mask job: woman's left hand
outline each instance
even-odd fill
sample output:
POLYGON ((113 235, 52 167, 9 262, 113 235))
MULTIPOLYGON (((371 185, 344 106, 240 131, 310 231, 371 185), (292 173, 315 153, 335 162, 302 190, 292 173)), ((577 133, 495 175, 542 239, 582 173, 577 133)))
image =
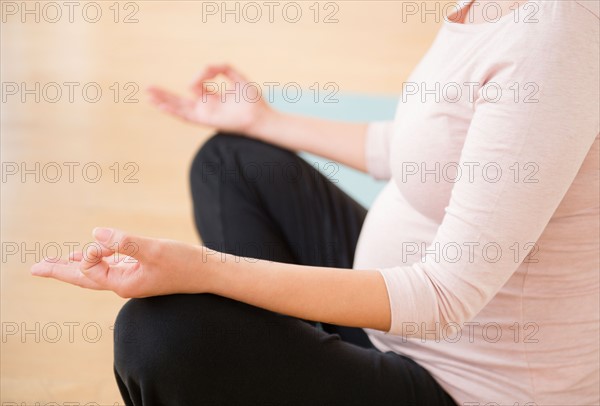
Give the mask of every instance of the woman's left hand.
POLYGON ((110 290, 125 298, 143 297, 182 293, 203 293, 207 291, 209 265, 204 247, 191 245, 175 241, 133 236, 116 229, 96 228, 93 232, 96 242, 88 245, 83 252, 72 252, 68 260, 56 259, 46 259, 34 265, 31 269, 32 275, 52 278, 86 288, 98 290, 110 290))

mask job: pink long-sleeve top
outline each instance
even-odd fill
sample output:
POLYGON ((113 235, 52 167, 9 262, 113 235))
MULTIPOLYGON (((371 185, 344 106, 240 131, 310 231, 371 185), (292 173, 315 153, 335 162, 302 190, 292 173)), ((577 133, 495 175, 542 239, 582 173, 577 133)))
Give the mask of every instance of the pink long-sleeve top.
POLYGON ((366 147, 369 172, 376 178, 390 179, 370 210, 358 244, 354 268, 379 268, 387 287, 392 317, 390 332, 366 331, 378 349, 408 355, 428 370, 459 404, 560 405, 599 405, 599 352, 600 297, 599 292, 599 86, 599 30, 598 1, 529 1, 520 14, 481 24, 445 23, 428 53, 407 81, 393 122, 373 122, 368 130, 366 147))

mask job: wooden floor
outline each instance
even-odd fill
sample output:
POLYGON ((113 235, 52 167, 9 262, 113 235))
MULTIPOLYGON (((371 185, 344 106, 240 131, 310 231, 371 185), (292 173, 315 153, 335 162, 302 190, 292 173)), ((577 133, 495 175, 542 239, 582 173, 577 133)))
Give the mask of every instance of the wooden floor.
MULTIPOLYGON (((30 276, 29 269, 38 256, 69 252, 69 244, 81 246, 89 241, 92 228, 102 224, 142 234, 198 242, 192 221, 187 175, 190 160, 211 129, 188 126, 158 113, 147 103, 143 88, 156 83, 184 92, 193 76, 208 62, 230 62, 258 82, 296 82, 307 88, 317 83, 335 82, 345 92, 399 93, 405 79, 433 39, 439 25, 433 17, 424 22, 415 16, 402 23, 403 5, 402 1, 348 1, 319 3, 319 22, 315 24, 314 2, 299 2, 303 16, 293 24, 294 9, 275 8, 273 23, 268 21, 268 9, 261 1, 263 17, 258 23, 246 22, 257 14, 244 2, 239 3, 241 17, 239 24, 231 14, 223 24, 220 13, 210 14, 222 2, 166 1, 120 2, 118 17, 112 2, 98 1, 103 15, 93 24, 97 10, 80 1, 69 23, 69 8, 62 6, 60 20, 53 23, 58 11, 47 3, 27 2, 34 14, 24 14, 21 2, 2 2, 1 55, 2 90, 1 135, 2 182, 1 209, 2 268, 1 273, 1 402, 111 404, 121 401, 112 376, 112 323, 123 301, 109 292, 93 292, 30 276), (100 100, 92 103, 97 88, 103 91, 100 100), (332 11, 337 22, 322 22, 332 11)), ((236 2, 226 3, 233 9, 236 2)))

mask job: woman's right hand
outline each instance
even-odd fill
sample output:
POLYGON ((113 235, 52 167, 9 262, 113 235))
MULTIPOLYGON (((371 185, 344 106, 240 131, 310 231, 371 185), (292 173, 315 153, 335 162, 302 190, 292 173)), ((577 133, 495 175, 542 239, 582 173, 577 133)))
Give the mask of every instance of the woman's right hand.
POLYGON ((209 65, 195 80, 191 86, 194 97, 183 97, 157 87, 148 88, 152 103, 162 110, 186 121, 210 127, 223 131, 241 133, 245 135, 256 136, 259 128, 268 118, 273 111, 262 97, 261 91, 256 84, 248 85, 248 80, 240 73, 228 65, 209 65), (216 89, 221 85, 211 80, 220 75, 224 76, 230 83, 224 89, 228 91, 234 89, 236 94, 230 93, 223 94, 216 89))

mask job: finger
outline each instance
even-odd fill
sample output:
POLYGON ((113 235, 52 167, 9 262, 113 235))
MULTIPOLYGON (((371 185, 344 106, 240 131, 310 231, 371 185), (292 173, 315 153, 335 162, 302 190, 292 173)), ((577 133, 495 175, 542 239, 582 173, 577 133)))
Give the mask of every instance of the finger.
POLYGON ((151 96, 151 102, 164 111, 179 117, 187 121, 192 121, 192 116, 194 104, 192 100, 185 99, 168 91, 156 88, 151 88, 147 90, 151 96))
POLYGON ((79 263, 80 272, 93 281, 98 285, 110 290, 114 290, 115 282, 121 279, 123 269, 127 268, 132 269, 139 267, 139 262, 133 257, 137 254, 143 258, 142 247, 146 250, 152 249, 151 245, 155 241, 141 237, 127 235, 121 230, 105 228, 94 228, 93 233, 96 243, 89 245, 83 255, 85 259, 79 263), (111 265, 103 258, 110 257, 111 265), (128 259, 126 268, 121 266, 128 259), (124 257, 120 262, 119 257, 124 257))
POLYGON ((151 86, 147 88, 147 90, 148 94, 152 97, 159 98, 169 95, 173 96, 176 95, 172 92, 162 88, 153 86, 151 86))
MULTIPOLYGON (((115 254, 111 255, 113 256, 105 257, 104 260, 108 263, 112 265, 112 264, 116 264, 123 261, 124 258, 128 258, 128 257, 121 255, 115 254)), ((83 259, 83 253, 80 251, 75 251, 70 253, 68 258, 70 262, 81 262, 83 259)))
POLYGON ((103 289, 99 284, 83 275, 79 269, 77 263, 66 264, 46 261, 44 260, 32 266, 31 271, 32 275, 42 277, 51 278, 78 286, 85 288, 99 290, 103 289))
POLYGON ((170 104, 166 103, 158 104, 158 107, 162 110, 177 117, 186 121, 194 121, 193 112, 193 103, 185 103, 184 102, 177 104, 170 104))
POLYGON ((123 254, 139 260, 153 259, 157 255, 159 246, 159 241, 151 238, 131 235, 121 230, 109 228, 96 227, 93 231, 94 237, 99 244, 115 253, 123 254))
POLYGON ((108 287, 108 275, 110 271, 110 265, 104 260, 100 259, 100 261, 93 263, 87 263, 83 261, 79 263, 79 268, 80 272, 88 278, 93 281, 100 286, 108 287))
POLYGON ((83 258, 83 253, 80 251, 75 251, 70 253, 68 258, 70 262, 71 261, 76 261, 78 262, 82 260, 83 258))
POLYGON ((247 83, 248 79, 240 72, 236 69, 230 66, 222 74, 233 82, 247 83))
POLYGON ((79 268, 84 272, 102 262, 104 257, 110 256, 114 254, 114 251, 110 248, 96 242, 91 244, 87 245, 82 253, 82 257, 79 268))
POLYGON ((212 64, 214 65, 209 65, 195 77, 191 84, 192 88, 202 84, 205 80, 211 79, 221 74, 230 69, 229 65, 225 64, 212 64))
POLYGON ((55 257, 47 257, 43 259, 45 260, 44 261, 52 263, 65 264, 66 264, 70 261, 62 259, 58 257, 54 258, 55 257))
POLYGON ((124 264, 133 264, 139 262, 138 260, 133 257, 125 255, 119 254, 115 254, 114 258, 113 258, 111 263, 109 260, 109 264, 115 265, 124 264))
POLYGON ((195 78, 191 85, 192 91, 197 95, 202 95, 205 91, 205 82, 218 76, 218 75, 222 75, 232 82, 238 82, 242 84, 247 83, 247 79, 238 71, 227 64, 223 64, 219 65, 213 65, 208 67, 195 78))
POLYGON ((161 104, 165 103, 170 104, 177 104, 181 102, 181 97, 169 91, 163 89, 157 88, 148 88, 148 94, 150 95, 150 99, 153 103, 157 104, 161 104))

